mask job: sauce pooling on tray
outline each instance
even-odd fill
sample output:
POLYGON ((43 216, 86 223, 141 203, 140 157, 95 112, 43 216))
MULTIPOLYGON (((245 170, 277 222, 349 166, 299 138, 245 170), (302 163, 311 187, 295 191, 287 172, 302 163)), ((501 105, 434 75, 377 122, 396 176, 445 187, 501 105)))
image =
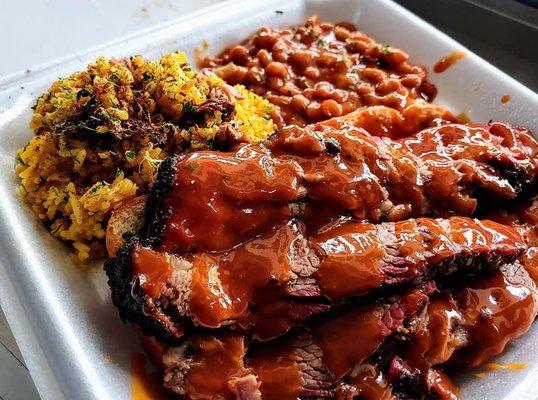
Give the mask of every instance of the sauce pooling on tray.
POLYGON ((217 57, 204 59, 202 66, 211 68, 221 77, 230 84, 240 83, 279 106, 285 123, 302 125, 346 114, 362 106, 383 105, 400 110, 415 99, 431 100, 435 95, 435 88, 425 80, 426 74, 425 69, 409 64, 407 54, 386 44, 378 43, 348 23, 332 24, 319 22, 318 18, 311 18, 303 25, 296 28, 284 29, 262 28, 254 35, 238 45, 230 47, 217 57))
POLYGON ((444 72, 451 67, 457 62, 466 56, 466 53, 463 51, 455 51, 447 56, 442 58, 434 64, 433 69, 434 73, 440 73, 444 72))

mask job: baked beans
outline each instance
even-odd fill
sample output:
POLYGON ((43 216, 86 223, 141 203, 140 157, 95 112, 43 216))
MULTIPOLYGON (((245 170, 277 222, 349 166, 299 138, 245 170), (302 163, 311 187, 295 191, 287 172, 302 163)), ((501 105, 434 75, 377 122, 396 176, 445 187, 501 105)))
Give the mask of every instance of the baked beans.
POLYGON ((284 121, 289 124, 302 125, 349 113, 364 105, 383 105, 400 110, 419 98, 431 101, 435 95, 435 87, 426 81, 425 69, 409 64, 407 54, 400 50, 377 42, 348 23, 333 24, 320 22, 317 17, 311 17, 304 25, 289 29, 263 28, 240 44, 231 46, 216 57, 209 57, 202 61, 202 67, 209 67, 230 84, 242 84, 256 93, 266 97, 277 106, 284 121))

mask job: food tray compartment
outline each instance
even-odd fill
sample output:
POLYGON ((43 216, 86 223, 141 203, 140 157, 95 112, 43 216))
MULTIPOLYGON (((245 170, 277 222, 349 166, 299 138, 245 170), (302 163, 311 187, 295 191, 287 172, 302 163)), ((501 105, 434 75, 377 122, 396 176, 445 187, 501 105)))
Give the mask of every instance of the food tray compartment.
MULTIPOLYGON (((237 42, 263 25, 282 27, 301 23, 312 14, 318 14, 322 20, 353 22, 362 30, 380 41, 403 49, 410 54, 412 63, 431 67, 439 58, 463 47, 390 0, 274 0, 259 2, 241 0, 224 2, 197 13, 118 40, 98 48, 83 51, 68 59, 58 60, 37 68, 29 75, 23 74, 0 80, 0 220, 3 234, 0 243, 0 296, 1 304, 39 391, 43 399, 129 399, 131 387, 130 361, 133 353, 141 351, 132 332, 122 324, 112 304, 101 263, 86 271, 74 266, 64 245, 50 236, 16 194, 17 180, 13 172, 15 151, 31 137, 28 124, 35 99, 57 78, 83 68, 99 55, 119 58, 135 54, 155 58, 168 51, 185 50, 194 62, 194 50, 207 40, 210 53, 216 53, 228 44, 237 42)), ((440 89, 436 103, 448 106, 457 113, 464 112, 476 121, 499 120, 538 129, 538 96, 468 51, 467 56, 443 74, 430 74, 430 79, 440 89), (502 104, 500 99, 505 93, 511 96, 511 102, 502 104)), ((489 372, 482 380, 470 374, 460 378, 462 398, 507 399, 535 399, 535 389, 532 384, 538 381, 538 354, 536 350, 538 330, 536 324, 526 336, 512 344, 498 362, 528 362, 528 369, 516 372, 505 371, 489 372)))

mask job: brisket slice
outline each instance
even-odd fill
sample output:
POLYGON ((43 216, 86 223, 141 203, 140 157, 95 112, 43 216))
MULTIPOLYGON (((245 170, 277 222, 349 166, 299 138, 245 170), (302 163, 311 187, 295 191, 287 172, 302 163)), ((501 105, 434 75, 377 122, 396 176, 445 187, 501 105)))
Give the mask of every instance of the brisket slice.
POLYGON ((499 209, 487 215, 488 218, 497 222, 513 226, 520 230, 526 238, 527 242, 527 249, 525 253, 519 260, 536 283, 538 283, 538 195, 534 195, 533 197, 511 207, 506 209, 499 209))
POLYGON ((325 221, 347 213, 359 219, 396 221, 411 217, 427 216, 472 215, 479 204, 484 208, 514 200, 526 192, 536 188, 538 168, 538 144, 526 131, 498 123, 484 127, 453 124, 427 129, 402 140, 375 137, 356 127, 343 125, 336 128, 326 124, 317 124, 302 128, 294 126, 286 127, 268 141, 258 144, 242 144, 228 152, 208 151, 192 152, 163 162, 149 198, 142 237, 166 251, 179 253, 209 250, 227 250, 294 216, 300 217, 310 227, 322 214, 325 221))
POLYGON ((147 335, 156 335, 163 339, 178 339, 191 323, 210 328, 231 325, 242 331, 252 331, 256 339, 267 340, 280 335, 301 321, 349 298, 366 295, 441 275, 450 275, 459 270, 472 275, 484 267, 495 267, 517 258, 525 250, 524 240, 515 229, 489 221, 479 221, 462 217, 454 217, 447 219, 420 219, 378 224, 344 221, 326 226, 307 239, 303 224, 294 220, 227 253, 200 253, 182 257, 152 249, 133 239, 119 253, 117 258, 109 260, 105 265, 115 304, 119 309, 123 319, 138 325, 147 335))
POLYGON ((165 387, 188 398, 219 396, 228 397, 246 377, 251 394, 258 388, 263 399, 334 398, 336 386, 356 365, 361 363, 377 350, 389 337, 403 328, 405 321, 418 312, 426 303, 434 285, 429 284, 419 289, 413 289, 402 295, 392 297, 369 306, 357 307, 312 323, 291 337, 284 338, 270 345, 249 347, 247 340, 239 333, 196 334, 189 338, 180 346, 170 348, 163 357, 165 387), (257 383, 251 382, 255 376, 257 383))
POLYGON ((440 368, 453 363, 475 366, 486 361, 503 350, 507 343, 523 334, 530 326, 538 310, 538 291, 521 264, 506 264, 483 279, 476 279, 453 290, 434 293, 429 285, 367 306, 356 307, 310 323, 299 331, 268 345, 251 344, 243 335, 228 332, 198 333, 186 339, 182 345, 168 348, 163 357, 162 367, 165 387, 188 398, 197 398, 201 395, 237 399, 249 398, 278 399, 308 399, 335 398, 341 400, 350 400, 358 396, 364 399, 456 399, 457 390, 440 368), (504 313, 526 316, 522 318, 500 319, 504 313), (476 310, 485 310, 480 318, 471 317, 476 310), (245 388, 239 393, 238 387, 245 388))
POLYGON ((433 297, 425 308, 410 320, 408 327, 408 334, 403 346, 392 355, 388 354, 384 356, 388 365, 387 376, 397 392, 414 393, 416 398, 420 398, 416 393, 423 393, 423 397, 435 396, 441 399, 450 399, 452 383, 437 368, 454 365, 472 368, 480 365, 502 352, 508 343, 524 334, 530 327, 538 312, 538 292, 535 284, 523 266, 519 262, 511 264, 505 264, 498 270, 490 272, 487 276, 472 281, 451 291, 444 291, 433 297))

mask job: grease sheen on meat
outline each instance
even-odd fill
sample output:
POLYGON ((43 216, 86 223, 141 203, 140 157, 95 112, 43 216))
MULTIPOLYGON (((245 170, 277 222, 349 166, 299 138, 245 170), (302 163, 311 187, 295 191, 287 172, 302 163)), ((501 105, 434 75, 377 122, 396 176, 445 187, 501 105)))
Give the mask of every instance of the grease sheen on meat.
POLYGON ((431 283, 367 306, 357 307, 309 324, 293 336, 262 348, 250 347, 246 338, 236 333, 194 335, 182 346, 168 348, 163 355, 164 383, 169 389, 193 398, 203 398, 218 394, 226 399, 241 399, 233 389, 247 380, 250 398, 276 399, 323 398, 351 399, 355 396, 368 400, 403 398, 423 399, 432 398, 447 400, 457 398, 457 389, 439 368, 448 363, 461 362, 476 365, 501 352, 509 341, 522 335, 529 327, 538 312, 538 293, 534 284, 522 266, 516 263, 503 265, 499 270, 491 272, 483 279, 475 279, 466 287, 437 293, 431 283))
MULTIPOLYGON (((305 318, 328 310, 327 299, 336 304, 351 296, 363 296, 379 290, 394 287, 436 275, 448 275, 457 272, 475 273, 484 267, 491 268, 516 259, 525 249, 525 240, 515 229, 489 221, 479 221, 462 217, 436 220, 423 218, 392 223, 375 224, 349 221, 338 221, 320 229, 317 234, 307 237, 303 224, 294 220, 227 252, 213 253, 197 253, 183 257, 155 250, 137 243, 129 248, 129 262, 110 268, 123 269, 131 276, 124 283, 112 282, 113 293, 123 296, 132 296, 131 282, 135 282, 140 298, 138 306, 144 309, 143 320, 152 319, 164 326, 175 325, 174 332, 181 332, 187 316, 196 325, 212 328, 233 324, 237 329, 253 332, 256 338, 267 340, 282 334, 305 318)), ((127 318, 135 323, 142 324, 136 315, 124 310, 127 318)))
POLYGON ((481 203, 487 207, 516 199, 523 193, 536 187, 538 168, 538 144, 527 132, 497 122, 484 127, 453 124, 424 130, 400 141, 372 136, 363 129, 345 124, 334 126, 319 124, 304 128, 292 127, 283 128, 270 142, 255 145, 243 144, 228 152, 200 151, 169 160, 161 167, 154 194, 150 197, 146 225, 146 235, 161 239, 161 250, 172 252, 224 250, 245 241, 294 216, 302 218, 309 226, 316 226, 343 214, 372 221, 395 220, 420 216, 471 215, 481 203))

